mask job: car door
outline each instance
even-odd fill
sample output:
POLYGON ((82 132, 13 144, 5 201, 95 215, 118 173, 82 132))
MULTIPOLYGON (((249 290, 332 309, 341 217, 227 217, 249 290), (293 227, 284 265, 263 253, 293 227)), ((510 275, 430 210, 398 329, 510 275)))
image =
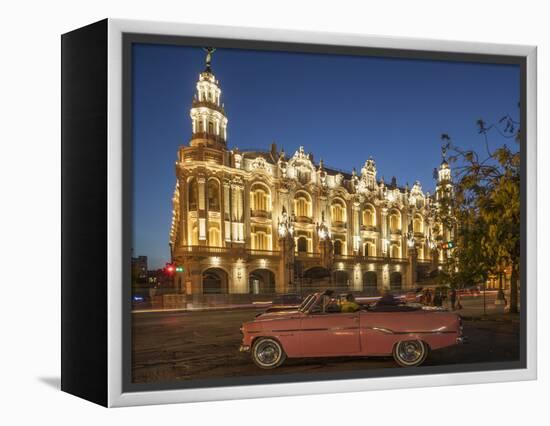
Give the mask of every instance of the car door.
POLYGON ((356 354, 360 352, 359 313, 309 313, 302 318, 300 336, 303 356, 342 356, 356 354))

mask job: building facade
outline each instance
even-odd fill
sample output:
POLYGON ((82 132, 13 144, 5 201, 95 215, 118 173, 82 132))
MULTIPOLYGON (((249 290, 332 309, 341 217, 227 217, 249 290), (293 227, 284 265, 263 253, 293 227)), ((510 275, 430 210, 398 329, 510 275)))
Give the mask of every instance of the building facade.
POLYGON ((190 111, 192 133, 189 144, 179 148, 175 165, 177 181, 173 197, 173 215, 170 236, 172 262, 183 267, 175 281, 180 291, 189 294, 265 294, 308 291, 330 287, 374 295, 386 289, 396 291, 414 287, 421 278, 429 277, 445 260, 446 253, 437 242, 452 239, 452 232, 437 221, 440 198, 452 193, 451 169, 445 160, 438 166, 436 194, 425 193, 418 181, 412 187, 398 185, 395 179, 387 183, 379 177, 375 162, 372 158, 367 159, 360 171, 344 172, 327 167, 322 160, 315 162, 312 154, 300 147, 288 156, 274 144, 266 151, 242 151, 228 148, 228 119, 225 113, 219 82, 212 71, 209 51, 205 70, 200 73, 190 111))

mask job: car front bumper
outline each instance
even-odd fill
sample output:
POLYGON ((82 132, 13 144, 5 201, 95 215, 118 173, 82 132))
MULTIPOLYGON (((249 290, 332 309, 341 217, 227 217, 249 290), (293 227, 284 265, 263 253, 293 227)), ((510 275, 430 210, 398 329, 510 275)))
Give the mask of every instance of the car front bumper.
POLYGON ((469 342, 468 337, 464 336, 459 336, 461 337, 457 337, 456 342, 458 344, 465 344, 469 342))

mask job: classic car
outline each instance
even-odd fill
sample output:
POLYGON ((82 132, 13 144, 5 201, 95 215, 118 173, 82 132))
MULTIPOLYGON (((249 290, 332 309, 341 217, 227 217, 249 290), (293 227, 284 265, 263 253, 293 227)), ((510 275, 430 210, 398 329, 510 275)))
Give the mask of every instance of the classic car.
POLYGON ((286 358, 363 356, 367 357, 382 356, 392 356, 399 365, 405 367, 418 366, 424 362, 430 350, 436 350, 465 342, 460 315, 444 311, 426 310, 419 306, 410 306, 400 303, 378 303, 372 306, 362 306, 355 312, 340 312, 335 300, 324 293, 315 293, 305 298, 300 307, 290 311, 269 312, 261 314, 251 321, 243 324, 241 328, 242 337, 241 352, 250 352, 252 359, 257 366, 264 369, 271 369, 281 366, 286 358))
POLYGON ((297 309, 301 304, 303 300, 298 294, 292 293, 284 293, 286 294, 279 295, 274 298, 269 308, 267 308, 266 312, 288 311, 297 309))

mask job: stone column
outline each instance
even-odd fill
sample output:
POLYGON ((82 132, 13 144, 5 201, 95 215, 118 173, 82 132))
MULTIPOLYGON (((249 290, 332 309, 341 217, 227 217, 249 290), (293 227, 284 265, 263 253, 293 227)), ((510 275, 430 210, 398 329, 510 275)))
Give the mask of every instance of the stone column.
POLYGON ((363 286, 362 277, 363 272, 361 268, 361 264, 360 263, 356 263, 353 270, 353 274, 352 279, 353 287, 352 287, 354 291, 361 291, 363 290, 363 286))
POLYGON ((230 282, 229 292, 232 294, 249 294, 249 288, 248 271, 246 263, 241 260, 234 263, 231 273, 230 282))
POLYGON ((357 254, 360 250, 360 244, 356 243, 356 241, 360 235, 360 203, 354 200, 352 207, 352 212, 353 218, 352 222, 354 224, 349 228, 351 228, 348 234, 351 240, 351 244, 348 243, 348 249, 348 253, 352 253, 357 254), (349 249, 351 247, 351 252, 349 249))
POLYGON ((238 231, 238 239, 240 242, 244 242, 244 222, 243 224, 244 218, 244 190, 243 186, 239 186, 237 191, 238 197, 238 202, 237 211, 239 224, 238 231))
POLYGON ((243 188, 242 192, 243 200, 243 239, 247 247, 252 247, 251 240, 251 221, 250 217, 251 203, 250 184, 246 184, 243 188))
POLYGON ((228 181, 223 181, 223 196, 224 202, 223 209, 224 231, 224 240, 227 242, 231 241, 231 210, 230 189, 230 185, 228 181))
POLYGON ((380 210, 381 217, 380 220, 380 229, 381 233, 380 246, 380 251, 381 255, 386 255, 389 249, 389 245, 384 242, 389 239, 387 225, 387 217, 388 211, 386 207, 382 207, 380 210))
POLYGON ((187 185, 186 178, 183 176, 179 178, 179 199, 180 215, 179 219, 180 223, 178 228, 179 238, 176 239, 180 246, 190 245, 190 239, 188 235, 188 231, 187 220, 188 216, 187 191, 187 185))
POLYGON ((198 186, 199 210, 198 208, 199 231, 199 242, 205 243, 207 238, 206 208, 205 195, 206 190, 205 186, 206 178, 202 177, 197 178, 198 186))

